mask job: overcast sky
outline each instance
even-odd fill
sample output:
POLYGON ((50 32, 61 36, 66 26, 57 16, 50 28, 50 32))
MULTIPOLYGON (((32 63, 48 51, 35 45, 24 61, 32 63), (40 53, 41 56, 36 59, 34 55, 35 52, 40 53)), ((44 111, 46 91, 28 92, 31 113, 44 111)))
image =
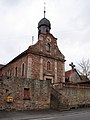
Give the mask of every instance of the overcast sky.
POLYGON ((66 60, 66 69, 68 69, 68 64, 73 61, 76 66, 78 62, 83 58, 87 59, 90 58, 90 8, 90 0, 0 0, 0 64, 6 64, 19 54, 28 48, 29 45, 32 45, 32 36, 34 36, 34 43, 36 43, 37 42, 38 30, 37 31, 38 22, 43 18, 44 14, 43 15, 44 6, 44 2, 46 2, 46 18, 50 20, 51 24, 51 33, 59 40, 57 40, 59 48, 64 55, 66 60))

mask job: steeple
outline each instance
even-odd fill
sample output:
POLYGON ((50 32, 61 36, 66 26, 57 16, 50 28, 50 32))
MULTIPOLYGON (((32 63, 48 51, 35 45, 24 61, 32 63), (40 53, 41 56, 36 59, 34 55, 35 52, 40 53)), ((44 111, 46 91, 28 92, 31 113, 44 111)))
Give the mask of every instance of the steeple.
POLYGON ((46 9, 45 5, 46 3, 44 1, 44 19, 45 17, 46 9))
POLYGON ((41 19, 38 24, 38 35, 41 33, 47 34, 45 33, 50 33, 51 25, 49 20, 45 18, 46 16, 45 17, 46 13, 46 9, 45 4, 47 3, 44 3, 44 18, 41 19))

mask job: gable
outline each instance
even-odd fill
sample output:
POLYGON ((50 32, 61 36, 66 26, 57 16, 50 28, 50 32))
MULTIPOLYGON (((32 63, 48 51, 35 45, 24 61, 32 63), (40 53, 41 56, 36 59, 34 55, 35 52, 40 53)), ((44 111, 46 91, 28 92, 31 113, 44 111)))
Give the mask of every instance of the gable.
POLYGON ((40 34, 38 40, 38 41, 35 45, 31 46, 29 46, 28 51, 31 52, 31 51, 35 54, 41 55, 46 57, 50 57, 54 59, 58 59, 64 61, 65 61, 65 57, 64 56, 60 51, 57 45, 57 40, 54 36, 53 38, 53 35, 49 33, 47 34, 40 34))
POLYGON ((65 78, 67 82, 72 82, 75 83, 83 81, 82 80, 79 74, 76 69, 71 69, 73 70, 66 71, 65 74, 65 78))

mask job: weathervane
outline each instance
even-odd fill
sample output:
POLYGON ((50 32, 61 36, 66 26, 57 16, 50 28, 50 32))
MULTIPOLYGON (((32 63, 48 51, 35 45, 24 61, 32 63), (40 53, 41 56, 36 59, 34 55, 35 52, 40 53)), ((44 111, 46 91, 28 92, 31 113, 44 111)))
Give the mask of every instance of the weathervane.
POLYGON ((44 17, 45 19, 46 7, 46 5, 45 7, 46 3, 44 1, 44 17))

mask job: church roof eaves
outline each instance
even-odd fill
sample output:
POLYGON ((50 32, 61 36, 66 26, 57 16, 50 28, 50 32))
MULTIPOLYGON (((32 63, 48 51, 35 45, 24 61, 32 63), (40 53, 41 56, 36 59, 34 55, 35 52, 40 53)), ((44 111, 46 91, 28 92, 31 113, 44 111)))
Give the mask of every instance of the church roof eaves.
POLYGON ((17 60, 27 54, 27 50, 26 50, 20 54, 13 59, 8 63, 1 68, 3 68, 17 60))
POLYGON ((41 56, 54 59, 65 62, 66 60, 64 58, 54 57, 48 54, 48 55, 42 52, 37 50, 38 49, 34 50, 33 49, 33 45, 31 46, 29 46, 29 48, 20 54, 8 63, 1 68, 3 68, 10 64, 14 62, 20 58, 25 56, 26 55, 30 53, 32 54, 41 56))
POLYGON ((0 69, 5 65, 1 64, 0 64, 0 69))

